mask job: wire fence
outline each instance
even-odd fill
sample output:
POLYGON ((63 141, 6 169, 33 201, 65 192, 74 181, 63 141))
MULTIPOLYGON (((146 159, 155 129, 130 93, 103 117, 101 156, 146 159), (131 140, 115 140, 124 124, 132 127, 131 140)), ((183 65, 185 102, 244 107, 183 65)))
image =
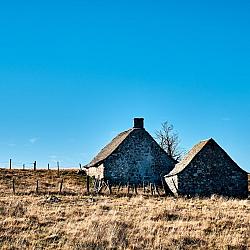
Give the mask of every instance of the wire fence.
POLYGON ((140 184, 130 183, 126 183, 113 184, 108 180, 102 179, 98 179, 89 176, 83 171, 69 170, 61 169, 57 171, 42 170, 36 171, 26 171, 15 169, 10 170, 6 169, 1 169, 0 174, 1 174, 0 183, 1 188, 0 193, 1 195, 12 194, 18 195, 25 194, 51 194, 74 195, 118 195, 125 196, 138 195, 163 196, 167 194, 163 182, 161 186, 154 183, 144 182, 140 184))
POLYGON ((0 162, 0 169, 18 169, 29 170, 34 169, 32 170, 43 169, 65 169, 80 168, 78 169, 82 170, 82 165, 80 162, 78 165, 72 166, 62 166, 58 160, 57 162, 52 164, 50 163, 47 164, 42 166, 43 165, 38 165, 37 161, 29 162, 22 162, 14 161, 11 159, 8 161, 6 161, 0 162))
POLYGON ((64 180, 63 178, 59 180, 51 182, 47 182, 39 179, 33 181, 28 184, 24 181, 18 181, 14 178, 10 180, 6 188, 8 188, 8 192, 16 195, 27 194, 33 194, 31 193, 40 194, 50 194, 73 195, 90 195, 94 196, 103 195, 117 195, 126 196, 141 195, 154 196, 161 197, 166 195, 165 191, 163 187, 152 184, 143 186, 141 185, 110 185, 106 183, 102 187, 97 188, 93 182, 88 186, 87 181, 80 186, 76 187, 76 186, 72 187, 72 185, 64 180))

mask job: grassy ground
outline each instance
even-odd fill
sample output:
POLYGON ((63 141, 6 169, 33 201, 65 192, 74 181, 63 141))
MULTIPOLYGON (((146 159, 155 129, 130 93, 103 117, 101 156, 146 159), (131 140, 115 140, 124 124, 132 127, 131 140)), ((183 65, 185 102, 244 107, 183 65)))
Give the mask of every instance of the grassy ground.
POLYGON ((14 170, 0 169, 0 185, 1 189, 0 191, 0 195, 12 194, 13 190, 13 185, 12 180, 15 179, 15 189, 18 194, 33 194, 36 190, 37 182, 38 180, 38 190, 40 194, 58 193, 59 188, 61 180, 63 179, 63 189, 65 194, 80 194, 84 192, 85 188, 85 178, 77 174, 77 170, 61 170, 58 175, 57 170, 39 170, 35 171, 29 170, 14 170))
POLYGON ((84 195, 84 179, 76 175, 74 171, 64 171, 59 178, 56 171, 42 171, 38 172, 24 171, 10 171, 0 170, 0 249, 119 249, 250 249, 250 200, 233 200, 216 197, 209 199, 160 198, 148 196, 118 197, 114 195, 110 197, 101 196, 97 197, 88 196, 84 195), (53 186, 47 187, 47 195, 45 191, 38 194, 34 193, 35 182, 38 178, 45 184, 53 186), (64 175, 66 192, 61 195, 56 194, 58 189, 58 183, 64 175), (14 174, 18 184, 19 193, 13 195, 11 191, 11 180, 14 174), (57 199, 53 199, 51 193, 56 195, 57 199))

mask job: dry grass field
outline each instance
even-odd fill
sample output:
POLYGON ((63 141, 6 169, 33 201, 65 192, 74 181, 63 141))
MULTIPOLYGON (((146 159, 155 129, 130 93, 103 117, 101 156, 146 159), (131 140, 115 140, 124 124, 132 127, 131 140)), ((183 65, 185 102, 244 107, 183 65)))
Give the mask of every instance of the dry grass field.
POLYGON ((9 171, 0 169, 0 249, 7 249, 250 249, 250 200, 237 200, 214 197, 207 199, 192 199, 165 197, 153 197, 145 195, 131 196, 86 196, 83 177, 79 177, 74 171, 62 171, 59 178, 56 171, 29 171, 15 170, 9 171), (58 190, 58 184, 61 178, 64 178, 64 190, 61 195, 57 194, 58 190), (16 181, 16 195, 12 193, 11 183, 13 175, 16 181), (38 194, 34 192, 37 178, 42 183, 38 194))

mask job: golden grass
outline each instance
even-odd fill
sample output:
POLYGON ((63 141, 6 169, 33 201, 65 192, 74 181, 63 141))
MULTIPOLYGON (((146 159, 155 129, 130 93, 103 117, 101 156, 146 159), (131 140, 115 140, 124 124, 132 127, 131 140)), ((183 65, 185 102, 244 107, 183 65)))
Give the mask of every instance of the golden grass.
MULTIPOLYGON (((42 193, 37 195, 31 192, 29 194, 21 193, 15 195, 1 191, 0 202, 0 249, 6 249, 250 249, 250 200, 237 200, 214 197, 210 199, 189 199, 181 198, 175 199, 170 197, 160 198, 140 195, 135 197, 118 197, 114 196, 108 197, 101 196, 97 197, 87 196, 82 193, 82 180, 73 171, 65 175, 65 182, 69 189, 75 187, 79 191, 79 195, 56 195, 60 200, 56 202, 51 201, 46 194, 42 193)), ((9 179, 5 179, 6 172, 0 171, 0 190, 8 190, 9 179)), ((37 174, 27 172, 27 183, 33 183, 37 174)), ((56 170, 55 173, 50 173, 52 180, 56 182, 56 170)), ((45 182, 46 174, 43 174, 45 182)))
POLYGON ((57 170, 39 170, 35 171, 31 170, 16 170, 0 169, 0 185, 1 189, 0 191, 0 195, 12 194, 12 180, 15 179, 15 188, 17 193, 21 195, 24 194, 30 194, 36 192, 36 184, 38 179, 39 190, 38 188, 39 194, 57 193, 59 190, 60 183, 63 178, 63 187, 64 193, 71 194, 79 194, 85 191, 85 178, 77 174, 77 170, 60 170, 59 175, 57 170))

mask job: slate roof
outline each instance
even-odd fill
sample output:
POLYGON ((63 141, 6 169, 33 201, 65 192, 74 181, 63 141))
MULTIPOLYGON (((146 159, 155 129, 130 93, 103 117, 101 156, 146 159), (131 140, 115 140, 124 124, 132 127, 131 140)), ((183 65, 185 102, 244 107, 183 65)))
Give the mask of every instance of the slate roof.
POLYGON ((174 169, 168 174, 165 176, 168 177, 176 175, 185 169, 191 162, 198 153, 210 142, 215 142, 212 138, 211 139, 205 140, 200 142, 193 147, 182 160, 182 161, 175 165, 174 169))
POLYGON ((214 139, 210 138, 211 139, 204 140, 195 145, 188 153, 183 159, 180 163, 176 164, 173 170, 168 174, 164 177, 170 177, 178 174, 184 170, 191 162, 202 150, 203 148, 209 144, 213 144, 220 148, 230 159, 237 169, 242 172, 247 173, 244 169, 240 168, 236 162, 216 143, 214 139))
POLYGON ((93 167, 100 164, 109 156, 116 150, 119 146, 129 135, 134 129, 130 129, 128 130, 123 132, 119 134, 106 146, 101 150, 98 154, 85 168, 88 168, 93 167))

